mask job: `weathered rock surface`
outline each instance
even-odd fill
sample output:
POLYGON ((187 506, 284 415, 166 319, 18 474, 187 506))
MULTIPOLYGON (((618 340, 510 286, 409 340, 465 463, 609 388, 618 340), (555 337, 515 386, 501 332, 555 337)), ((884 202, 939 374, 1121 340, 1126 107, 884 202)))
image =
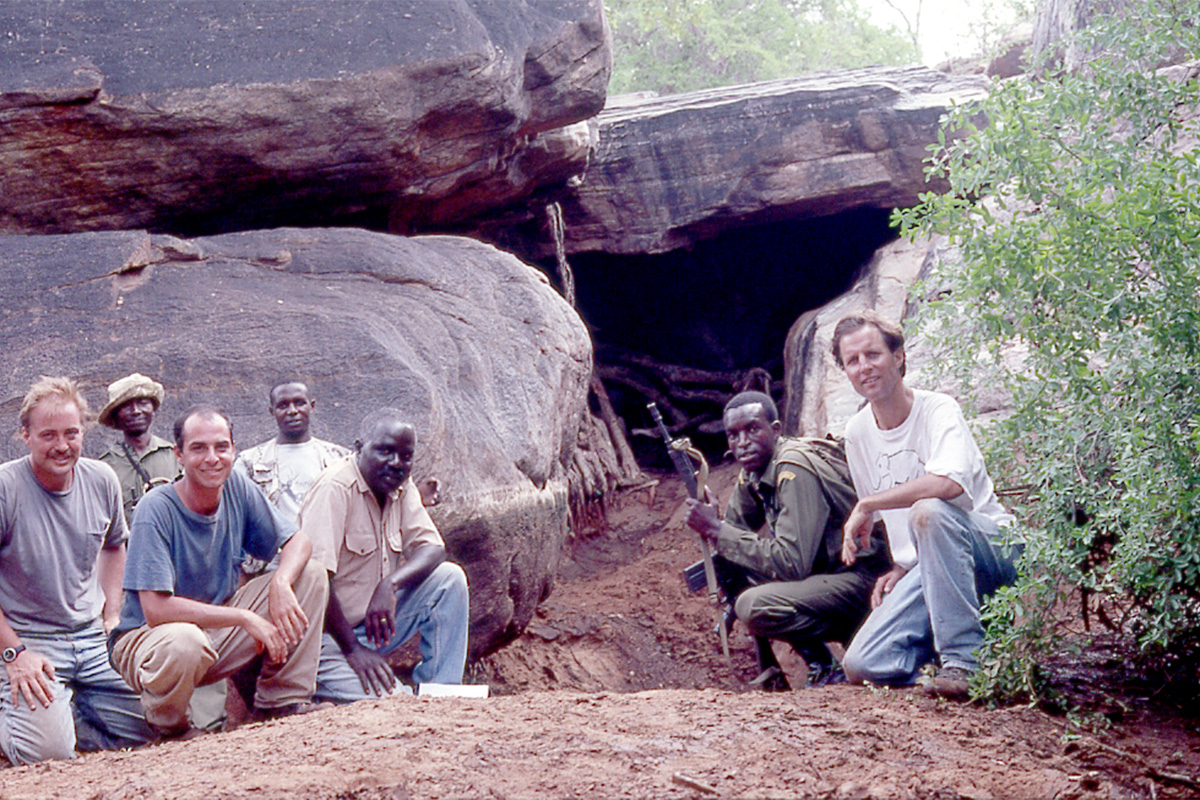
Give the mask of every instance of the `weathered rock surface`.
MULTIPOLYGON (((950 104, 984 97, 990 81, 982 76, 955 76, 917 67, 863 69, 814 74, 790 79, 661 97, 628 96, 613 98, 597 119, 599 141, 585 176, 562 200, 568 252, 661 253, 695 244, 728 229, 761 223, 826 216, 857 207, 889 208, 914 204, 918 193, 929 189, 922 170, 928 144, 935 143, 939 119, 950 104)), ((486 233, 501 242, 516 219, 507 217, 486 233)), ((545 226, 540 217, 527 224, 545 226)))
MULTIPOLYGON (((77 376, 93 404, 103 402, 106 383, 135 369, 163 381, 167 395, 156 429, 165 436, 175 415, 192 402, 212 401, 230 411, 238 444, 250 446, 275 434, 265 395, 274 381, 295 374, 309 382, 318 400, 313 426, 319 436, 350 445, 363 414, 386 405, 403 409, 417 427, 420 442, 414 475, 440 478, 443 502, 433 510, 452 554, 468 571, 472 592, 474 654, 493 649, 520 631, 550 588, 567 525, 566 471, 584 411, 591 368, 591 343, 582 322, 537 271, 487 245, 451 236, 405 238, 352 230, 283 229, 186 240, 137 232, 0 238, 0 303, 5 324, 0 331, 0 368, 6 376, 0 407, 2 426, 13 431, 22 394, 39 373, 77 376)), ((113 434, 103 429, 89 433, 85 451, 98 454, 113 434)), ((3 455, 23 455, 23 445, 6 436, 3 455)))
MULTIPOLYGON (((822 437, 829 433, 840 436, 848 420, 863 404, 862 398, 856 393, 831 354, 832 331, 838 321, 848 314, 872 311, 888 319, 900 321, 908 314, 910 291, 916 281, 928 275, 939 249, 946 247, 943 240, 914 242, 902 239, 881 247, 850 290, 830 303, 801 315, 790 331, 784 348, 786 401, 783 413, 785 432, 794 435, 822 437)), ((930 354, 915 345, 907 348, 909 382, 927 389, 919 380, 920 370, 930 354)))
MULTIPOLYGON (((787 399, 783 415, 786 432, 807 436, 842 435, 847 422, 864 404, 831 354, 832 332, 839 320, 850 314, 871 311, 887 319, 902 322, 912 316, 919 304, 943 291, 940 278, 962 268, 961 254, 941 236, 919 241, 898 240, 880 249, 850 290, 832 302, 801 316, 790 330, 784 352, 787 399), (916 297, 913 292, 919 280, 926 294, 916 297)), ((935 340, 941 336, 927 337, 921 332, 906 330, 906 382, 909 386, 945 392, 964 400, 968 395, 978 420, 1004 414, 1011 408, 1011 396, 977 367, 967 386, 958 383, 936 367, 951 356, 941 351, 935 340)), ((1007 346, 1005 358, 1019 364, 1024 352, 1021 347, 1007 346)))
POLYGON ((6 3, 0 10, 0 169, 6 180, 0 203, 0 233, 44 233, 141 228, 178 233, 210 233, 300 224, 368 223, 401 232, 447 227, 466 214, 523 196, 546 182, 560 182, 583 169, 589 145, 586 127, 558 130, 593 116, 603 105, 612 58, 601 0, 247 0, 241 2, 162 0, 69 0, 51 3, 6 3))

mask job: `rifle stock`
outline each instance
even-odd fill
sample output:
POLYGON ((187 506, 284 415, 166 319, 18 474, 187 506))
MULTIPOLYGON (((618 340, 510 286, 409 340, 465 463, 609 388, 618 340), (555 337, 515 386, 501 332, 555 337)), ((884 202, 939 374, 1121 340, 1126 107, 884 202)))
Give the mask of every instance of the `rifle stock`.
MULTIPOLYGON (((646 406, 660 433, 676 471, 692 498, 703 501, 708 467, 703 455, 686 439, 673 440, 655 403, 651 402, 646 406), (700 463, 699 476, 691 461, 692 456, 700 463)), ((709 599, 716 611, 717 627, 724 657, 732 663, 728 643, 728 634, 720 607, 720 595, 713 562, 711 549, 707 540, 700 536, 700 541, 703 558, 705 578, 709 599)))

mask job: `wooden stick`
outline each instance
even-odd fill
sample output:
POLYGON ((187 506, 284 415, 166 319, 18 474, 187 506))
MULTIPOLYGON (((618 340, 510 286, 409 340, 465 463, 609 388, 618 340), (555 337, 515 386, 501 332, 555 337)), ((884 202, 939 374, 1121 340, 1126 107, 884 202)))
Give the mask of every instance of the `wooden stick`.
POLYGON ((716 795, 721 794, 717 789, 694 778, 688 776, 682 773, 677 772, 672 775, 672 782, 709 794, 716 795))

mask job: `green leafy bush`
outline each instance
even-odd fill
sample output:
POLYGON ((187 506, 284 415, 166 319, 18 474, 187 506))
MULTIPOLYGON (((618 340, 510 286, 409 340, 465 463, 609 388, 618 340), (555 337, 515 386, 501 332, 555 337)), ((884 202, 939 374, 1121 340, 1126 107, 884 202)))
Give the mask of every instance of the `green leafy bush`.
POLYGON ((986 662, 975 689, 991 696, 1036 695, 1041 691, 1037 662, 1058 643, 1053 618, 1082 591, 1091 620, 1128 636, 1140 655, 1167 669, 1193 676, 1197 663, 1188 657, 1200 639, 1200 177, 1195 142, 1200 93, 1194 70, 1157 71, 1156 66, 1200 55, 1200 2, 1145 1, 1111 16, 1099 16, 1076 44, 1089 58, 1081 68, 1068 71, 1044 64, 1028 77, 999 83, 986 101, 950 113, 929 163, 929 175, 949 182, 949 192, 925 194, 919 207, 895 213, 905 234, 943 233, 962 251, 962 268, 944 278, 944 292, 921 311, 922 328, 951 355, 951 367, 968 388, 982 381, 1010 392, 1012 413, 985 431, 983 442, 998 485, 1028 488, 1011 506, 1026 524, 1029 543, 1022 581, 990 603, 986 662))
POLYGON ((918 56, 915 46, 893 27, 876 26, 855 0, 633 0, 608 0, 606 6, 614 41, 614 66, 610 94, 644 90, 672 93, 786 77, 823 69, 916 63, 918 56))

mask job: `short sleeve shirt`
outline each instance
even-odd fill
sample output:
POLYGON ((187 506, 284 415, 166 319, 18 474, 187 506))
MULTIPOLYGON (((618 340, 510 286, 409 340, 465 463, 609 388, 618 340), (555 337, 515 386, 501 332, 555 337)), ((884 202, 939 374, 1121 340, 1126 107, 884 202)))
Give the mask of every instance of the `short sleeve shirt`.
MULTIPOLYGON (((966 510, 988 516, 1001 526, 1011 525, 1013 518, 999 502, 979 448, 956 400, 946 394, 914 389, 914 402, 908 417, 896 429, 879 429, 869 404, 848 421, 845 433, 847 458, 858 497, 868 497, 927 474, 938 475, 952 479, 962 487, 963 493, 949 502, 966 510)), ((908 524, 908 508, 879 511, 885 524, 894 563, 910 569, 917 563, 917 552, 908 524)))
POLYGON ((131 532, 123 586, 126 591, 118 631, 124 632, 145 625, 145 619, 137 592, 146 590, 165 592, 212 605, 223 605, 237 589, 241 564, 247 554, 268 562, 294 533, 294 526, 280 515, 248 478, 232 471, 223 488, 216 513, 209 515, 199 514, 188 508, 179 497, 174 484, 158 487, 145 496, 137 507, 131 532))
POLYGON ((349 624, 361 624, 372 595, 381 580, 396 570, 415 548, 432 544, 444 546, 443 540, 429 515, 411 478, 389 496, 382 510, 358 468, 356 456, 352 455, 326 469, 308 491, 300 512, 300 531, 307 535, 313 546, 312 559, 322 564, 331 574, 331 586, 349 624))
POLYGON ((103 611, 104 597, 96 571, 100 549, 119 547, 128 537, 117 478, 112 469, 96 460, 82 458, 77 462, 71 487, 62 493, 46 490, 36 479, 29 456, 0 466, 0 607, 16 633, 56 633, 78 631, 97 623, 103 611))

